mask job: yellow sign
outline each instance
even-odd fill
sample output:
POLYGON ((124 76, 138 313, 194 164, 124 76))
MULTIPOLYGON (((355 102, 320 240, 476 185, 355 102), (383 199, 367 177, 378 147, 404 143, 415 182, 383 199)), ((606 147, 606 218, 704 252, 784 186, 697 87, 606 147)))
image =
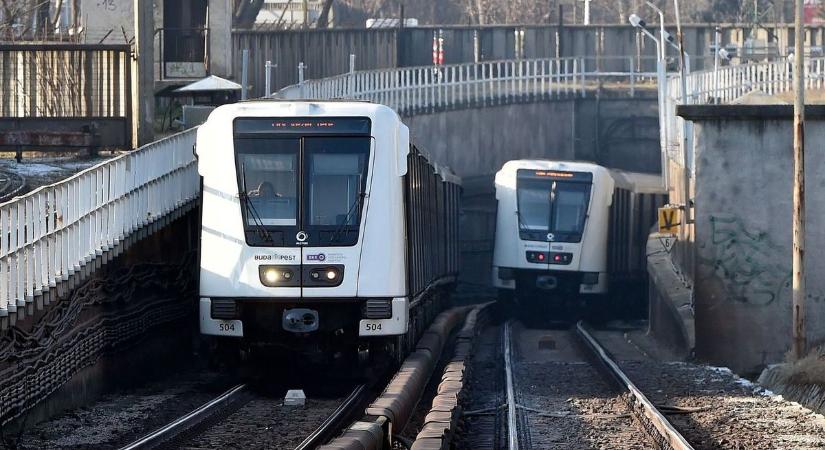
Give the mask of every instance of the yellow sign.
POLYGON ((658 209, 658 223, 659 233, 669 233, 674 234, 678 233, 681 222, 681 208, 679 207, 666 206, 658 209))

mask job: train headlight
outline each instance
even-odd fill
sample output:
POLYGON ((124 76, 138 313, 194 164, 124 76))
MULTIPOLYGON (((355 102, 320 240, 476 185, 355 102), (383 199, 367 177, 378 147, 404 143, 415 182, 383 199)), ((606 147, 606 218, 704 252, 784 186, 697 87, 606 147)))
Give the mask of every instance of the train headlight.
POLYGON ((289 285, 294 277, 293 269, 276 266, 259 266, 259 274, 261 283, 266 286, 271 287, 275 287, 289 285))
POLYGON ((343 277, 343 266, 324 266, 320 267, 316 267, 309 270, 308 275, 308 280, 305 278, 305 285, 314 286, 323 286, 330 287, 339 285, 342 281, 343 277))

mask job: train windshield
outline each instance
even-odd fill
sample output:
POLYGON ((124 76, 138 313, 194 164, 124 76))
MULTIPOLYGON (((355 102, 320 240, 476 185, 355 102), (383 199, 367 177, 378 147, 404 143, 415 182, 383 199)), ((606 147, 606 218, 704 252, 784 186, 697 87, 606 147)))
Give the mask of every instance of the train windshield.
POLYGON ((369 139, 361 138, 306 138, 305 143, 305 163, 307 167, 307 183, 308 199, 306 223, 310 226, 334 226, 351 227, 359 223, 361 210, 359 206, 364 188, 369 151, 369 139))
POLYGON ((271 140, 255 139, 244 143, 244 153, 239 153, 239 160, 243 193, 248 200, 245 204, 245 221, 248 226, 297 226, 298 192, 298 158, 299 140, 271 140))
POLYGON ((301 245, 340 246, 353 245, 357 242, 368 171, 369 157, 372 140, 369 134, 369 119, 291 119, 287 121, 268 119, 237 119, 235 123, 235 147, 240 197, 247 244, 255 246, 282 246, 301 245))
POLYGON ((521 239, 528 240, 562 242, 580 242, 585 225, 590 196, 592 175, 585 173, 537 171, 523 169, 518 171, 517 191, 518 207, 517 215, 521 239))

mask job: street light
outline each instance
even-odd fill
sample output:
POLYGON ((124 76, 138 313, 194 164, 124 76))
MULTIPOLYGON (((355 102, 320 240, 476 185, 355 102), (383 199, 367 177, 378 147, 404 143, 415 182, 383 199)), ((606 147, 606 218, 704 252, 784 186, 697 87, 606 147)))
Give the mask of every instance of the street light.
POLYGON ((629 15, 629 21, 632 26, 641 30, 642 32, 656 43, 658 56, 657 66, 658 103, 661 157, 662 182, 665 189, 669 189, 669 176, 667 152, 668 137, 667 128, 667 121, 665 113, 666 105, 666 91, 667 87, 666 78, 666 66, 664 44, 651 33, 647 30, 645 21, 635 14, 629 15))
MULTIPOLYGON (((650 7, 656 11, 659 16, 660 36, 664 37, 666 34, 664 20, 664 15, 663 11, 654 4, 649 1, 644 2, 650 7)), ((666 57, 666 47, 662 45, 660 50, 661 50, 660 54, 663 61, 666 57)))
MULTIPOLYGON (((679 51, 679 47, 674 37, 668 32, 663 30, 661 33, 665 40, 670 46, 679 51)), ((685 70, 686 74, 691 74, 691 69, 690 56, 685 50, 684 54, 685 58, 685 70)))

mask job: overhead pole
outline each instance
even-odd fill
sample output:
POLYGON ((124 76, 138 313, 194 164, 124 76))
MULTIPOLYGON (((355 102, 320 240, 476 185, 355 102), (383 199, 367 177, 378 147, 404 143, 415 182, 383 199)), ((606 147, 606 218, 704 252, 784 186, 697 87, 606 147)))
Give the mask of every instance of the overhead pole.
POLYGON ((794 106, 794 151, 793 218, 792 278, 793 336, 793 356, 796 361, 805 355, 806 348, 805 317, 805 305, 806 285, 804 260, 805 254, 805 191, 804 168, 804 92, 805 86, 804 45, 804 38, 805 34, 803 21, 804 7, 804 0, 796 0, 795 19, 794 84, 795 97, 794 106))
MULTIPOLYGON (((689 217, 691 212, 690 197, 690 167, 689 146, 692 141, 688 135, 689 129, 687 121, 683 121, 682 133, 683 179, 684 210, 682 215, 680 237, 687 250, 687 244, 689 217)), ((684 46, 684 40, 680 17, 680 12, 678 0, 673 0, 677 26, 678 43, 680 56, 680 81, 682 104, 689 104, 689 99, 687 91, 686 72, 686 56, 684 46)), ((687 257, 685 261, 687 264, 687 257)))

